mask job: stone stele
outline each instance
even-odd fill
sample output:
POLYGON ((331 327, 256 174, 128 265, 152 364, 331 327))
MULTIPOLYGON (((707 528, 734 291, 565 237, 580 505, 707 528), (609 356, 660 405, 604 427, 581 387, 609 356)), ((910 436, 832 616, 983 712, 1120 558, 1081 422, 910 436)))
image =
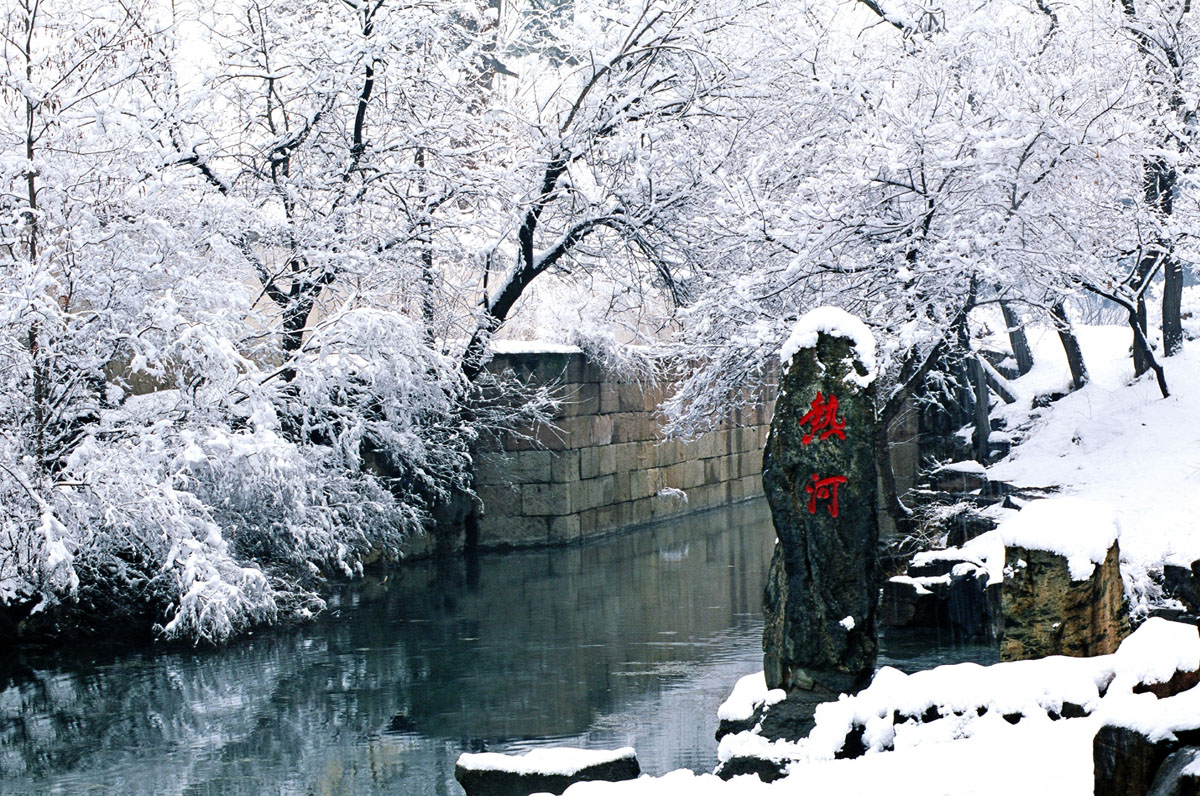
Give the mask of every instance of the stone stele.
POLYGON ((853 693, 869 683, 877 655, 876 608, 879 585, 877 562, 876 468, 872 443, 875 427, 874 386, 861 386, 867 373, 850 339, 821 331, 814 347, 799 349, 787 366, 765 449, 763 483, 778 538, 764 595, 764 667, 768 688, 824 694, 853 693), (836 399, 836 412, 830 415, 831 397, 836 399))

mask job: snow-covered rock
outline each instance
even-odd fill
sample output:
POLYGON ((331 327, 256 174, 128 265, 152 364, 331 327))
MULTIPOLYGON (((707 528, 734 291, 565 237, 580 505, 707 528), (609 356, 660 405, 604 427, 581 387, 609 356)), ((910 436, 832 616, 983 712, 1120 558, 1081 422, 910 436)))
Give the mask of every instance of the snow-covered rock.
POLYGON ((469 796, 527 796, 532 793, 546 792, 560 794, 573 783, 588 781, 614 782, 636 778, 640 772, 634 748, 626 747, 615 750, 597 750, 558 747, 535 749, 520 755, 493 753, 461 754, 455 767, 455 777, 469 796))
POLYGON ((876 373, 876 340, 869 327, 858 317, 838 307, 822 306, 809 311, 799 319, 780 350, 780 361, 786 369, 798 350, 815 347, 819 333, 845 338, 851 341, 853 353, 868 373, 861 377, 851 369, 845 379, 852 381, 860 387, 865 387, 874 380, 876 373))
POLYGON ((1001 593, 1001 612, 1004 619, 1003 659, 1011 660, 1061 654, 1083 656, 1113 653, 1129 630, 1117 537, 1118 529, 1110 511, 1088 501, 1066 498, 1033 502, 995 531, 1005 543, 1005 577, 1001 593))
POLYGON ((1102 564, 1121 533, 1115 513, 1110 506, 1103 502, 1075 497, 1059 497, 1033 501, 1000 526, 1000 536, 1006 546, 1054 553, 1066 558, 1072 581, 1085 581, 1091 577, 1096 566, 1102 564))

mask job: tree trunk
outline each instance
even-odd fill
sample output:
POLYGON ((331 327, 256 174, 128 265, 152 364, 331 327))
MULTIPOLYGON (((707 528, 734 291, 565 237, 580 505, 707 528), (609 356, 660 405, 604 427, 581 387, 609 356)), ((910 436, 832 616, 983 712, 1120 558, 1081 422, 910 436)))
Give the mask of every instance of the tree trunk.
POLYGON ((1018 398, 1002 375, 985 359, 981 356, 977 357, 979 363, 983 369, 987 381, 988 387, 1000 397, 1005 403, 1010 404, 1014 403, 1018 398))
POLYGON ((1140 335, 1135 333, 1132 345, 1133 360, 1135 377, 1141 376, 1150 369, 1149 361, 1150 357, 1149 344, 1147 333, 1147 309, 1143 293, 1139 293, 1136 302, 1136 308, 1130 319, 1130 323, 1141 331, 1140 335))
POLYGON ((1183 339, 1181 305, 1183 282, 1183 269, 1181 261, 1174 256, 1168 255, 1164 264, 1164 279, 1162 305, 1162 329, 1164 349, 1164 356, 1171 356, 1182 351, 1183 339))
POLYGON ((894 523, 898 534, 902 536, 910 534, 913 530, 913 518, 911 510, 905 506, 898 493, 897 482, 890 455, 889 422, 881 417, 875 428, 873 443, 874 452, 881 491, 879 498, 886 512, 894 523))
POLYGON ((566 171, 568 163, 567 154, 557 153, 548 162, 544 172, 540 195, 526 211, 523 222, 518 232, 519 251, 516 265, 494 297, 484 295, 482 303, 482 315, 464 350, 462 361, 465 378, 473 381, 482 371, 487 359, 491 336, 506 320, 513 306, 533 280, 555 259, 570 249, 579 240, 570 232, 555 248, 556 256, 548 254, 539 259, 535 256, 534 239, 541 215, 556 198, 558 181, 566 171))
POLYGON ((40 466, 47 467, 50 458, 46 441, 46 430, 48 422, 48 410, 50 394, 50 362, 40 345, 40 324, 35 320, 30 326, 28 333, 28 345, 30 350, 32 367, 32 390, 33 442, 37 461, 40 466))
POLYGON ((1019 315, 1008 302, 1001 300, 1000 305, 1014 357, 1017 363, 1019 375, 1025 375, 1033 368, 1034 360, 1022 320, 1019 315))
POLYGON ((990 430, 989 405, 989 396, 985 372, 978 356, 972 356, 968 359, 967 367, 974 390, 974 419, 975 429, 972 437, 975 460, 986 465, 989 451, 988 441, 990 430))
POLYGON ((1133 332, 1135 353, 1140 348, 1144 353, 1146 367, 1142 372, 1153 369, 1162 397, 1166 399, 1170 395, 1165 377, 1165 371, 1152 352, 1144 332, 1144 303, 1139 300, 1138 310, 1130 310, 1128 317, 1133 332), (1139 317, 1141 313, 1143 317, 1139 317))
POLYGON ((1078 341, 1074 333, 1063 302, 1059 301, 1051 309, 1051 315, 1061 342, 1064 348, 1071 374, 1074 389, 1080 389, 1089 381, 1086 367, 1078 341))
MULTIPOLYGON (((880 410, 874 433, 873 445, 881 491, 878 497, 884 509, 895 524, 898 533, 902 535, 910 534, 914 528, 912 513, 900 498, 891 459, 889 429, 899 416, 907 401, 921 388, 929 374, 936 364, 942 361, 948 349, 948 341, 943 338, 926 355, 918 366, 915 350, 911 350, 900 371, 905 375, 880 410)), ((973 305, 973 295, 959 312, 959 316, 965 316, 973 305)))
POLYGON ((312 308, 312 302, 297 299, 291 304, 282 308, 282 327, 280 335, 280 340, 282 351, 289 363, 280 374, 285 383, 292 383, 298 374, 290 361, 302 348, 304 331, 307 326, 308 315, 312 308))
POLYGON ((1138 291, 1137 300, 1120 293, 1106 291, 1092 284, 1084 282, 1084 287, 1090 291, 1111 301, 1125 308, 1133 335, 1133 350, 1143 352, 1148 369, 1153 369, 1161 394, 1165 398, 1170 396, 1163 368, 1154 355, 1144 332, 1144 304, 1141 300, 1142 292, 1138 291))
MULTIPOLYGON (((1154 258, 1162 262, 1164 277, 1164 286, 1162 304, 1162 336, 1164 347, 1164 356, 1170 356, 1181 351, 1183 338, 1181 312, 1181 301, 1183 282, 1182 263, 1173 255, 1170 241, 1159 240, 1154 258)), ((1148 204, 1156 209, 1164 219, 1173 214, 1174 189, 1177 182, 1177 171, 1164 157, 1156 157, 1145 162, 1144 193, 1148 204)), ((1135 371, 1138 376, 1153 366, 1153 353, 1146 357, 1143 353, 1140 370, 1135 356, 1135 371)), ((1179 112, 1182 102, 1177 82, 1172 89, 1172 107, 1179 112)), ((1144 302, 1139 295, 1139 319, 1144 334, 1147 330, 1144 302)), ((1149 342, 1147 338, 1143 343, 1149 352, 1149 342)), ((1135 341, 1135 354, 1138 347, 1135 341)))
MULTIPOLYGON (((1152 83, 1165 89, 1173 121, 1180 121, 1190 129, 1192 112, 1186 110, 1181 80, 1184 72, 1180 65, 1185 62, 1177 41, 1168 37, 1159 38, 1143 29, 1135 0, 1122 0, 1121 6, 1138 43, 1138 48, 1146 60, 1146 75, 1152 83)), ((1155 245, 1161 250, 1151 260, 1162 257, 1164 266, 1163 329, 1164 356, 1170 356, 1182 349, 1182 327, 1180 301, 1182 290, 1182 265, 1171 253, 1170 241, 1158 240, 1155 245)), ((1178 170, 1165 155, 1143 157, 1143 193, 1147 206, 1153 208, 1163 220, 1173 215, 1174 190, 1178 180, 1178 170)), ((1147 327, 1144 301, 1141 295, 1151 267, 1139 263, 1139 280, 1131 286, 1138 293, 1137 314, 1133 347, 1135 374, 1139 376, 1153 367, 1158 372, 1157 363, 1144 333, 1147 327), (1143 332, 1138 340, 1137 323, 1143 332)), ((1167 133, 1159 142, 1163 150, 1174 149, 1181 153, 1187 150, 1188 135, 1176 136, 1167 133)), ((1169 130, 1173 124, 1159 120, 1163 130, 1169 130)), ((1184 14, 1190 7, 1190 3, 1184 6, 1184 14)))
POLYGON ((418 223, 421 266, 421 313, 426 341, 432 345, 436 338, 434 327, 436 316, 436 279, 434 269, 434 259, 431 216, 431 210, 428 205, 427 169, 425 147, 418 147, 415 157, 415 162, 417 173, 418 191, 426 205, 421 218, 418 223))

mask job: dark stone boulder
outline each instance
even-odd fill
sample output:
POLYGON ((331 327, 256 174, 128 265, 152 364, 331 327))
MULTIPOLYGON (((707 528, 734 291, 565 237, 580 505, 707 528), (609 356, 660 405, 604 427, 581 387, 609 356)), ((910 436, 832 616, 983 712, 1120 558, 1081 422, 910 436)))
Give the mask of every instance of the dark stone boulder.
POLYGON ((1196 626, 1200 626, 1200 616, 1182 609, 1169 608, 1160 606, 1152 608, 1148 611, 1148 617, 1156 617, 1180 623, 1189 624, 1196 626))
POLYGON ((1200 561, 1192 563, 1190 567, 1168 564, 1164 565, 1163 576, 1163 588, 1168 597, 1172 597, 1183 603, 1188 612, 1195 613, 1200 612, 1200 561))
POLYGON ((1094 796, 1142 796, 1148 792, 1162 764, 1178 744, 1165 741, 1151 741, 1147 736, 1133 729, 1114 725, 1104 725, 1097 733, 1093 741, 1094 785, 1094 796))
POLYGON ((957 565, 968 560, 960 556, 955 558, 949 550, 944 553, 939 551, 938 557, 925 556, 920 558, 920 563, 915 563, 918 559, 914 556, 914 563, 910 563, 905 574, 913 578, 919 578, 940 577, 949 575, 957 565))
POLYGON ((815 726, 814 718, 816 707, 823 702, 835 701, 839 695, 816 685, 812 690, 791 692, 787 698, 763 709, 760 721, 759 734, 767 738, 794 741, 807 737, 815 726))
POLYGON ((7 644, 16 642, 22 635, 22 623, 32 614, 34 610, 41 602, 40 597, 32 594, 20 592, 9 602, 0 601, 0 642, 7 644))
POLYGON ((884 583, 879 616, 880 623, 886 627, 903 628, 917 627, 932 628, 939 626, 939 614, 942 602, 934 591, 922 586, 910 577, 903 576, 890 579, 884 583))
POLYGON ((756 775, 765 783, 769 783, 785 777, 788 761, 782 761, 750 756, 734 756, 720 764, 714 773, 723 780, 729 780, 736 776, 751 774, 756 775))
POLYGON ((562 794, 573 783, 585 781, 605 781, 614 782, 638 778, 640 768, 632 749, 619 750, 607 756, 590 752, 589 757, 603 758, 591 763, 573 764, 570 759, 580 754, 580 749, 542 749, 524 755, 468 754, 461 755, 455 769, 455 777, 468 796, 527 796, 534 793, 562 794))
POLYGON ((727 735, 753 730, 756 734, 775 740, 780 739, 794 741, 806 737, 815 725, 814 715, 817 706, 824 702, 837 700, 838 695, 815 685, 812 690, 799 690, 791 693, 783 700, 770 704, 759 704, 750 717, 740 720, 720 720, 716 735, 718 741, 727 735))
POLYGON ((1168 755, 1159 768, 1147 796, 1200 796, 1200 774, 1196 773, 1200 768, 1200 748, 1192 746, 1177 750, 1168 755))
POLYGON ((1193 688, 1200 683, 1200 670, 1192 671, 1182 671, 1177 671, 1166 682, 1156 683, 1139 683, 1133 687, 1133 693, 1151 693, 1160 699, 1168 698, 1193 688))
POLYGON ((998 638, 1002 628, 1001 607, 1001 583, 990 584, 988 571, 977 560, 956 554, 956 550, 935 556, 924 555, 914 559, 917 563, 910 564, 906 575, 894 577, 883 583, 879 622, 888 627, 947 629, 957 637, 991 639, 998 638))
POLYGON ((986 472, 975 462, 971 461, 942 466, 930 473, 927 486, 933 491, 967 493, 985 488, 989 482, 986 472))
POLYGON ((719 741, 727 735, 735 734, 752 730, 758 723, 762 715, 762 708, 760 707, 750 718, 733 720, 727 719, 719 719, 717 730, 715 732, 715 740, 719 741))
POLYGON ((998 524, 994 519, 969 510, 960 513, 948 523, 946 542, 948 547, 960 547, 966 543, 996 528, 998 524))
POLYGON ((872 386, 861 386, 868 374, 851 339, 820 332, 813 347, 796 350, 782 380, 764 456, 763 484, 779 540, 771 564, 764 600, 764 669, 768 686, 792 692, 818 686, 833 694, 855 691, 869 683, 877 655, 876 616, 879 582, 876 554, 877 540, 874 395, 872 386))
POLYGON ((987 462, 994 463, 1002 459, 1010 454, 1015 444, 1014 440, 1006 436, 997 435, 988 439, 987 462))
POLYGON ((955 632, 967 637, 997 639, 1002 632, 1001 603, 1001 583, 989 584, 989 575, 986 569, 981 567, 952 574, 946 598, 946 614, 948 623, 955 632))

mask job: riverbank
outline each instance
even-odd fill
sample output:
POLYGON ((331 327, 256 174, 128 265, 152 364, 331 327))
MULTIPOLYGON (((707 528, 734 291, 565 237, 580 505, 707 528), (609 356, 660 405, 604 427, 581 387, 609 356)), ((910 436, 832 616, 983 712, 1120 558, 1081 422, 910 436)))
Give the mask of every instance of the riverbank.
MULTIPOLYGON (((1200 670, 1200 639, 1194 626, 1155 618, 1144 623, 1114 655, 1083 659, 1051 658, 984 666, 946 666, 909 679, 888 668, 881 671, 867 692, 818 707, 816 731, 798 744, 772 743, 746 732, 722 740, 722 759, 743 755, 786 761, 786 777, 768 785, 752 775, 725 780, 683 772, 617 784, 576 785, 566 796, 705 794, 728 796, 796 790, 829 796, 885 792, 894 796, 1006 796, 1018 792, 1079 796, 1094 793, 1093 739, 1106 722, 1138 727, 1151 736, 1168 738, 1188 721, 1200 724, 1194 705, 1200 691, 1150 688, 1171 680, 1175 673, 1200 670), (854 759, 838 759, 856 721, 864 753, 854 759)), ((1106 326, 1078 329, 1093 380, 1087 387, 1045 407, 1037 397, 1062 389, 1070 375, 1048 332, 1036 337, 1039 367, 1015 385, 1019 399, 1002 410, 1010 428, 1026 441, 988 471, 990 476, 1024 486, 1056 487, 1081 505, 1103 505, 1117 516, 1126 597, 1140 620, 1152 611, 1179 605, 1163 589, 1163 568, 1173 564, 1187 571, 1200 555, 1200 490, 1195 488, 1200 459, 1200 344, 1188 341, 1182 354, 1165 361, 1173 396, 1162 400, 1151 376, 1133 382, 1119 339, 1129 331, 1106 326)), ((1037 534, 1049 545, 1069 549, 1079 529, 1068 521, 1040 527, 1037 534)), ((1015 507, 996 512, 1001 522, 1018 514, 1015 507)), ((1195 681, 1182 676, 1176 689, 1195 681)), ((986 534, 971 544, 987 546, 986 534)))

